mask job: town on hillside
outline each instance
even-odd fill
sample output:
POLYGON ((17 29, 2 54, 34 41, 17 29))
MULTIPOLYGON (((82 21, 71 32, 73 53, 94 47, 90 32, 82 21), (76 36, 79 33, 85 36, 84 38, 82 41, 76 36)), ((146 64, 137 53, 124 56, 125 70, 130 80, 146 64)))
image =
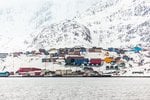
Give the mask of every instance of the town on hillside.
POLYGON ((86 48, 84 47, 62 48, 56 49, 57 48, 52 48, 48 50, 42 49, 23 52, 4 53, 0 53, 1 63, 1 69, 0 76, 21 77, 26 76, 35 77, 33 76, 42 77, 55 77, 59 76, 74 77, 101 77, 106 76, 104 77, 111 76, 131 76, 146 75, 144 76, 150 75, 150 49, 149 47, 145 47, 143 48, 139 46, 134 46, 136 47, 128 48, 115 48, 111 47, 106 49, 99 47, 86 48))

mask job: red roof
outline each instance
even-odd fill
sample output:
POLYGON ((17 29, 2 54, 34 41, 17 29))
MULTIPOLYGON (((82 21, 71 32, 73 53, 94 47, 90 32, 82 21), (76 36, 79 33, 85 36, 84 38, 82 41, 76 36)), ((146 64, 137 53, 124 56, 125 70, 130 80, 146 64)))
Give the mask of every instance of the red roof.
POLYGON ((24 68, 19 68, 18 72, 23 72, 36 71, 40 71, 42 69, 38 68, 30 67, 26 67, 24 68))

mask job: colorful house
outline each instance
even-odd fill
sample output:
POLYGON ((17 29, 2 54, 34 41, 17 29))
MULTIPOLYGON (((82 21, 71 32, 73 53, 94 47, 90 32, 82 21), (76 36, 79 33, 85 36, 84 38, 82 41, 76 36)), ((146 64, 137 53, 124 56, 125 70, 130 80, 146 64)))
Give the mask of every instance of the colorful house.
POLYGON ((104 62, 109 63, 110 63, 114 60, 113 59, 112 57, 106 57, 105 59, 104 57, 104 62))

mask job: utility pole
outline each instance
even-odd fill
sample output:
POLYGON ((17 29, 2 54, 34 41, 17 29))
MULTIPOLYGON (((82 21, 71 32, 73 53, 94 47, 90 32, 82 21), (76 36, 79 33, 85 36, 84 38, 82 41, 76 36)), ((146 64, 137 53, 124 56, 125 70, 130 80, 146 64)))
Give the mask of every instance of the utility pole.
POLYGON ((15 75, 14 66, 14 52, 12 53, 13 65, 13 72, 15 75))

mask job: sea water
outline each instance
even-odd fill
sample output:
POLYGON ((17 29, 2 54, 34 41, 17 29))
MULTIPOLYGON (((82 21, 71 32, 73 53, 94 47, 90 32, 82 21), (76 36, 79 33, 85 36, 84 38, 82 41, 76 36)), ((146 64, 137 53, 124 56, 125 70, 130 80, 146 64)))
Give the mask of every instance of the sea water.
POLYGON ((150 100, 150 78, 0 78, 0 100, 150 100))

